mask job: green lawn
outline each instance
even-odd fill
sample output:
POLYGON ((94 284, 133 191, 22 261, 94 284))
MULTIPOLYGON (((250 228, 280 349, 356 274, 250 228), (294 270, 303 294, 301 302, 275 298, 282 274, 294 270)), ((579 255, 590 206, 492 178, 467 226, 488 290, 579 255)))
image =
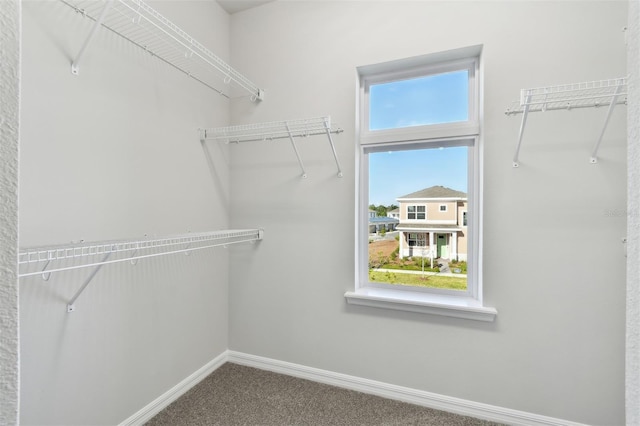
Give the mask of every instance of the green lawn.
POLYGON ((407 274, 391 272, 380 272, 369 270, 369 281, 374 282, 424 287, 434 288, 438 288, 458 290, 467 290, 467 278, 450 277, 435 275, 407 274))

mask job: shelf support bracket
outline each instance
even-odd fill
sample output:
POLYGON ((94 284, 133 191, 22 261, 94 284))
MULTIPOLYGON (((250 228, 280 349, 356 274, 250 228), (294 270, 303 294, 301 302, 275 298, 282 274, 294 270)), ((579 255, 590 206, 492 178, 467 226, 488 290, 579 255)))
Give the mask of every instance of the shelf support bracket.
POLYGON ((79 64, 83 56, 85 51, 91 43, 99 28, 102 24, 108 12, 112 5, 113 0, 107 0, 103 9, 99 17, 96 21, 89 35, 82 46, 71 66, 71 70, 72 74, 77 75, 79 74, 79 64))
POLYGON ((519 165, 519 153, 527 120, 529 111, 531 98, 531 94, 527 94, 525 99, 525 103, 519 134, 516 150, 513 159, 513 167, 518 169, 519 165))
POLYGON ((324 126, 332 151, 336 164, 338 171, 337 176, 342 179, 343 175, 340 164, 338 160, 337 154, 335 148, 334 142, 333 142, 331 134, 331 130, 327 119, 325 119, 324 122, 324 126))
POLYGON ((611 116, 614 109, 617 104, 618 97, 619 97, 622 90, 622 86, 620 83, 616 88, 611 100, 607 113, 603 127, 598 139, 593 148, 590 160, 590 163, 595 164, 597 163, 597 154, 604 135, 605 131, 607 127, 611 116))
POLYGON ((92 272, 80 288, 72 298, 67 305, 67 312, 71 313, 75 311, 75 307, 74 303, 81 294, 99 271, 110 256, 112 252, 108 252, 103 258, 100 263, 92 272))
POLYGON ((284 122, 293 148, 299 163, 302 170, 302 174, 301 177, 303 178, 307 178, 307 174, 305 170, 303 162, 300 156, 296 146, 294 138, 289 125, 288 122, 284 122))

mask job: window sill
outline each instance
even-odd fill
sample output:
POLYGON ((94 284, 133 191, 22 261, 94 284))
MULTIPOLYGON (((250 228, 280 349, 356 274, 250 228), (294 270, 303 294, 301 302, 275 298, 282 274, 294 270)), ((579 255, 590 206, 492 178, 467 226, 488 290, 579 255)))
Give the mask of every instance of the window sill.
POLYGON ((437 315, 489 322, 493 322, 497 314, 497 309, 483 306, 476 299, 401 290, 385 289, 368 287, 346 292, 345 296, 347 303, 357 305, 437 315))

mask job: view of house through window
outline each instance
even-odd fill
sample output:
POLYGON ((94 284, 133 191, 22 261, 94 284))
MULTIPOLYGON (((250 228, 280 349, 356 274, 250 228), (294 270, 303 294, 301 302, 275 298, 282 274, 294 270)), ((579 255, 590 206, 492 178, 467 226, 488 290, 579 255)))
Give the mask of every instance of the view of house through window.
POLYGON ((376 152, 369 154, 369 282, 382 283, 467 291, 467 259, 468 225, 467 218, 468 146, 376 152))
POLYGON ((477 299, 479 295, 480 211, 478 202, 481 198, 479 145, 480 141, 479 64, 480 49, 476 46, 447 52, 368 66, 359 67, 360 157, 358 240, 357 260, 358 264, 357 288, 396 289, 410 290, 414 293, 436 293, 477 299))

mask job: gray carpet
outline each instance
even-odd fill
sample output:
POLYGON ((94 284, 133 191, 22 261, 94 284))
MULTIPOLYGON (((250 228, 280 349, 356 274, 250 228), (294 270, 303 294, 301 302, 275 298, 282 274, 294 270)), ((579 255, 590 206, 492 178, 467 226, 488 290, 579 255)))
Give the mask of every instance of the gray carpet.
POLYGON ((227 363, 218 369, 148 422, 147 426, 182 425, 374 425, 437 425, 485 426, 497 424, 468 417, 461 416, 318 383, 248 367, 227 363))

